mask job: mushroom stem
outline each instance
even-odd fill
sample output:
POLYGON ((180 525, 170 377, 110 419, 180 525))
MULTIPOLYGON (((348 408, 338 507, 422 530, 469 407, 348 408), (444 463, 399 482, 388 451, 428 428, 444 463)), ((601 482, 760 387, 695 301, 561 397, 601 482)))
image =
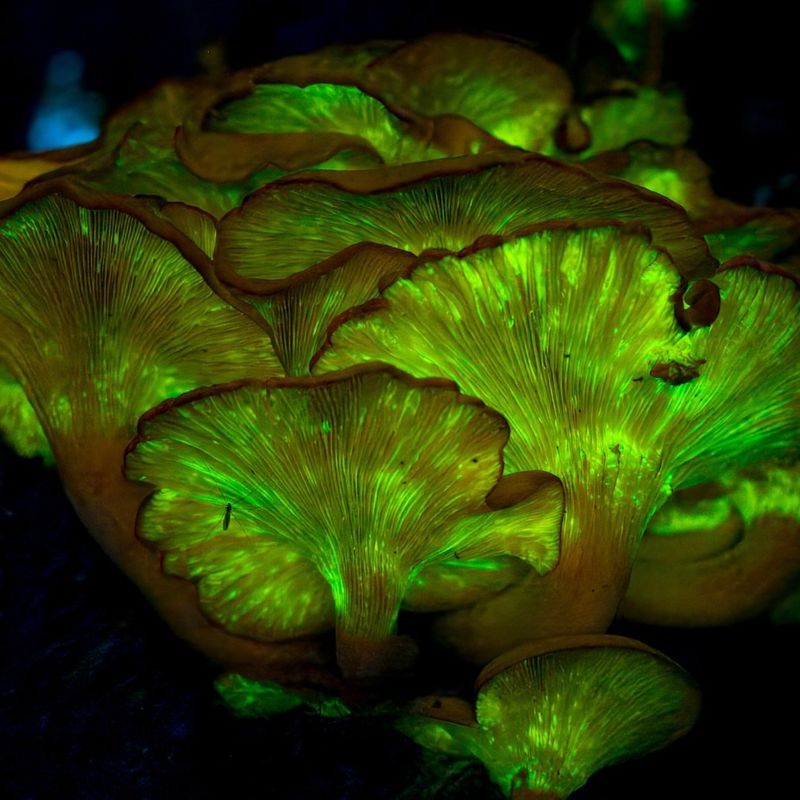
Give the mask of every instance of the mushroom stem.
POLYGON ((416 648, 411 641, 394 635, 401 601, 408 582, 406 569, 389 559, 378 549, 373 550, 375 557, 370 559, 365 548, 358 548, 352 552, 342 568, 338 581, 331 581, 337 613, 336 628, 336 644, 337 658, 341 671, 347 678, 368 679, 387 673, 394 673, 408 669, 416 658, 416 648))
MULTIPOLYGON (((195 586, 187 581, 166 575, 161 568, 160 554, 147 547, 134 536, 136 517, 140 506, 150 491, 149 487, 126 480, 122 473, 123 456, 129 436, 85 438, 53 446, 59 470, 67 494, 79 517, 114 563, 135 582, 148 601, 165 620, 176 635, 228 669, 256 677, 292 676, 297 683, 301 670, 297 664, 318 665, 324 663, 317 646, 310 641, 269 645, 230 635, 209 621, 200 610, 195 586)), ((330 682, 321 669, 313 665, 307 673, 311 681, 330 682)))
POLYGON ((561 548, 558 565, 544 576, 534 574, 498 595, 467 608, 447 614, 434 623, 439 637, 459 650, 462 656, 476 663, 485 663, 503 652, 524 642, 564 635, 601 633, 607 630, 627 589, 631 566, 645 525, 647 502, 633 508, 626 499, 616 502, 601 489, 581 498, 580 489, 565 480, 564 485, 566 506, 561 535, 561 548))
POLYGON ((517 786, 512 789, 511 796, 512 800, 560 800, 561 796, 553 792, 522 786, 517 786))

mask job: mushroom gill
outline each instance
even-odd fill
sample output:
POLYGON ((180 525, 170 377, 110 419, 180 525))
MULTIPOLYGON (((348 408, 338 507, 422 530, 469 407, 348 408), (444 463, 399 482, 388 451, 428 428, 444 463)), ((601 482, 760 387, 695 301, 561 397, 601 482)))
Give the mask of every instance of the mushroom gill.
POLYGON ((525 639, 567 632, 600 632, 608 626, 625 591, 633 558, 650 516, 674 489, 708 480, 731 466, 785 455, 799 444, 798 375, 784 366, 797 358, 796 293, 791 281, 750 268, 720 272, 722 310, 715 324, 686 331, 675 319, 673 299, 682 281, 672 261, 637 228, 601 224, 582 226, 549 225, 491 247, 467 249, 463 254, 420 265, 385 291, 381 305, 343 322, 315 367, 319 372, 370 359, 383 359, 418 376, 446 376, 502 412, 512 427, 505 458, 510 469, 544 469, 562 478, 566 504, 559 565, 547 576, 532 578, 498 596, 446 616, 438 624, 439 634, 462 654, 480 662, 525 639), (758 345, 763 356, 755 361, 742 356, 758 345), (791 321, 776 328, 775 319, 791 321))
MULTIPOLYGON (((552 476, 534 472, 503 479, 501 454, 508 432, 504 419, 477 401, 460 395, 448 381, 419 381, 380 364, 318 378, 272 379, 266 383, 244 382, 199 391, 162 405, 145 416, 127 457, 127 476, 157 487, 139 516, 138 534, 164 551, 167 571, 199 582, 200 599, 207 614, 228 630, 257 640, 273 641, 336 628, 338 662, 347 677, 370 677, 406 667, 413 651, 395 635, 398 612, 411 583, 431 564, 457 574, 472 562, 505 555, 519 558, 538 572, 547 571, 556 561, 562 504, 560 483, 552 476)), ((413 588, 424 597, 423 581, 413 588)))

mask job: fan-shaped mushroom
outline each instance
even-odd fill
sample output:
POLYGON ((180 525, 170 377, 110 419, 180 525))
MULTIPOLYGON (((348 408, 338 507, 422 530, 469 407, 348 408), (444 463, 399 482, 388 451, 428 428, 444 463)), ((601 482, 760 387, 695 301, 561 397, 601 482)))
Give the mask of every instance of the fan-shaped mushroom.
POLYGON ((383 359, 420 376, 446 375, 508 417, 512 433, 505 455, 510 469, 544 468, 563 479, 566 506, 559 564, 547 577, 531 579, 497 597, 455 612, 439 624, 440 633, 462 653, 481 661, 524 639, 558 633, 600 631, 608 625, 625 590, 631 563, 648 518, 674 488, 710 479, 732 465, 779 456, 796 447, 800 418, 796 373, 784 368, 800 347, 796 325, 773 322, 795 318, 797 299, 792 282, 751 269, 731 269, 719 274, 724 300, 719 319, 710 327, 683 332, 673 317, 673 298, 681 279, 667 255, 652 248, 641 231, 607 225, 581 228, 552 225, 494 247, 468 249, 463 255, 423 264, 385 291, 382 307, 348 320, 333 333, 331 347, 316 364, 320 372, 362 360, 383 359), (742 357, 758 344, 763 353, 756 361, 742 357))
POLYGON ((510 798, 566 798, 603 767, 656 750, 685 734, 693 725, 699 713, 699 693, 690 676, 664 655, 634 640, 616 636, 601 635, 590 637, 560 637, 522 646, 488 664, 478 679, 474 719, 469 705, 454 698, 426 698, 417 702, 417 714, 401 719, 401 729, 424 746, 461 756, 471 755, 484 763, 493 779, 510 798))
MULTIPOLYGON (((368 366, 316 379, 282 379, 203 390, 169 402, 145 416, 127 459, 127 475, 158 487, 140 514, 138 533, 164 551, 167 571, 199 581, 200 598, 206 613, 231 632, 270 642, 336 627, 339 664, 348 676, 367 676, 402 667, 407 655, 394 635, 398 611, 412 581, 432 564, 456 573, 471 561, 500 556, 515 556, 541 572, 555 564, 562 505, 560 483, 550 475, 532 472, 502 480, 500 453, 508 434, 505 420, 476 401, 459 395, 448 382, 415 380, 387 367, 368 366)), ((424 582, 414 588, 424 594, 424 582)))

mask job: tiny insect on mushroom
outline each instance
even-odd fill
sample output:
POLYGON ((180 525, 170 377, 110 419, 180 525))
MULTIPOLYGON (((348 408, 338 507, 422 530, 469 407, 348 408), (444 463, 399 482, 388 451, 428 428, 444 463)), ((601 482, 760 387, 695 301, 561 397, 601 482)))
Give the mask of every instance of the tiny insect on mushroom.
MULTIPOLYGON (((229 631, 257 640, 276 641, 336 628, 337 656, 342 670, 349 678, 369 678, 407 666, 414 649, 395 635, 398 612, 413 579, 438 562, 449 561, 448 570, 459 571, 450 556, 456 550, 464 563, 499 556, 515 556, 537 571, 547 571, 556 561, 562 502, 560 482, 552 476, 534 471, 503 479, 501 452, 509 431, 503 419, 477 401, 460 395, 448 381, 417 381, 387 366, 370 365, 321 378, 290 378, 234 384, 201 390, 168 402, 145 415, 127 456, 127 475, 157 487, 139 513, 138 534, 162 550, 167 571, 197 581, 204 612, 229 631), (244 523, 241 532, 210 525, 220 508, 213 495, 221 483, 244 523)), ((414 589, 424 595, 424 583, 414 589)))
POLYGON ((483 762, 494 782, 511 798, 567 798, 595 773, 606 766, 660 749, 690 730, 699 713, 699 692, 691 677, 668 657, 632 639, 607 635, 559 637, 520 646, 487 665, 476 681, 477 699, 474 706, 457 698, 423 698, 416 702, 414 712, 400 719, 399 728, 423 746, 461 756, 472 756, 483 762))
MULTIPOLYGON (((419 376, 446 375, 505 414, 512 428, 505 459, 510 469, 544 468, 563 479, 566 506, 559 564, 548 576, 532 578, 498 596, 445 616, 436 623, 440 636, 467 658, 483 661, 525 639, 567 632, 598 632, 607 628, 625 591, 632 561, 649 517, 674 489, 709 479, 736 464, 785 456, 799 445, 800 411, 797 373, 783 367, 798 358, 797 299, 793 283, 762 269, 725 269, 715 278, 722 288, 722 311, 713 325, 688 331, 676 321, 672 298, 682 281, 668 254, 654 249, 641 229, 608 225, 578 227, 552 224, 491 247, 468 248, 462 255, 421 264, 386 290, 382 306, 348 319, 333 332, 331 343, 315 365, 319 373, 369 359, 382 359, 419 376), (767 339, 770 346, 757 361, 742 356, 767 339)), ((697 299, 702 306, 713 285, 707 284, 697 299)), ((717 304, 708 304, 710 322, 717 304)))

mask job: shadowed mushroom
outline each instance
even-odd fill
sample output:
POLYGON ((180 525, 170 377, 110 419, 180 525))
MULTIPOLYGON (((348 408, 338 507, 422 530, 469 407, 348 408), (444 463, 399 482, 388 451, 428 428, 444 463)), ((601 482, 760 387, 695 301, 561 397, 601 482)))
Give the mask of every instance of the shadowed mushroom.
POLYGON ((694 152, 681 148, 657 146, 649 142, 638 142, 622 150, 605 153, 584 164, 590 171, 612 174, 670 198, 685 208, 694 223, 695 230, 704 235, 714 256, 722 262, 742 254, 769 261, 779 260, 800 242, 800 213, 792 209, 749 208, 717 196, 711 185, 709 168, 694 152))
POLYGON ((215 259, 222 279, 238 287, 256 291, 282 287, 287 279, 303 280, 302 271, 362 241, 376 242, 418 254, 430 248, 458 251, 483 236, 512 233, 533 224, 555 220, 619 219, 640 221, 652 230, 655 244, 671 250, 685 278, 707 276, 717 267, 701 239, 693 234, 684 212, 673 204, 623 182, 593 177, 580 168, 563 165, 543 157, 530 156, 514 163, 493 164, 491 155, 471 159, 451 160, 444 165, 430 164, 423 173, 381 172, 344 173, 339 179, 327 172, 321 179, 299 177, 267 186, 222 220, 215 259))
POLYGON ((653 87, 629 85, 617 94, 601 98, 574 110, 578 124, 566 129, 562 128, 552 144, 544 149, 545 153, 567 159, 575 158, 586 159, 608 151, 618 150, 633 142, 645 140, 658 144, 675 146, 684 144, 689 136, 690 120, 685 111, 682 95, 675 91, 663 91, 653 87), (579 136, 574 141, 571 135, 573 131, 579 136))
POLYGON ((662 654, 634 640, 616 636, 598 635, 553 638, 519 647, 490 663, 478 677, 474 718, 470 704, 453 698, 426 698, 417 702, 416 714, 402 718, 399 728, 424 746, 459 756, 471 755, 483 762, 495 783, 511 798, 566 798, 599 770, 610 765, 657 750, 688 732, 699 716, 699 692, 689 674, 662 654))
MULTIPOLYGON (((784 367, 798 358, 797 295, 790 280, 755 269, 730 269, 718 274, 724 300, 720 317, 711 327, 685 331, 676 323, 672 302, 681 280, 668 255, 653 248, 642 231, 630 226, 560 226, 554 224, 500 244, 421 265, 386 290, 381 307, 351 318, 333 332, 331 345, 316 364, 318 373, 370 359, 385 360, 418 376, 450 376, 465 390, 502 411, 512 427, 505 458, 509 469, 542 468, 562 478, 566 503, 559 564, 548 576, 530 579, 498 596, 446 616, 437 623, 440 635, 469 659, 484 660, 525 639, 561 633, 602 631, 608 626, 626 589, 631 564, 649 517, 674 489, 711 479, 732 466, 785 455, 799 444, 798 374, 784 367), (758 347, 759 359, 744 357, 758 347)), ((709 302, 697 324, 712 322, 717 304, 709 302)))
POLYGON ((26 394, 46 434, 66 490, 81 518, 109 555, 133 579, 177 633, 214 658, 233 666, 267 673, 288 664, 298 672, 301 660, 317 658, 314 644, 270 648, 228 635, 201 615, 193 585, 163 575, 158 557, 134 537, 135 515, 146 491, 122 477, 122 459, 139 415, 160 400, 190 388, 243 376, 266 376, 280 372, 263 329, 228 303, 201 251, 181 235, 171 223, 132 200, 85 193, 62 181, 54 194, 43 183, 5 207, 0 223, 0 362, 26 394))
MULTIPOLYGON (((478 401, 459 395, 448 381, 418 381, 381 364, 317 379, 275 379, 266 383, 246 382, 194 392, 145 414, 127 457, 127 475, 158 487, 139 513, 138 534, 164 551, 165 570, 197 581, 204 612, 231 632, 268 642, 336 628, 337 656, 347 677, 369 677, 407 667, 413 653, 405 640, 394 636, 398 611, 411 583, 431 564, 457 573, 476 561, 510 554, 542 573, 556 562, 562 503, 560 483, 553 476, 536 472, 502 479, 501 451, 509 431, 503 419, 478 401)), ((416 594, 424 594, 424 582, 415 586, 416 594)))
MULTIPOLYGON (((693 626, 730 624, 755 616, 775 604, 790 591, 800 575, 800 472, 796 467, 765 466, 761 468, 736 472, 722 478, 714 486, 718 496, 677 502, 671 500, 654 518, 634 564, 627 593, 620 607, 620 614, 626 618, 651 624, 693 626)), ((702 492, 706 487, 700 486, 694 492, 702 492)))
POLYGON ((381 97, 430 117, 457 116, 470 120, 496 138, 513 146, 532 151, 541 149, 571 101, 572 88, 568 77, 562 69, 520 42, 495 36, 451 33, 434 33, 400 47, 385 56, 378 58, 368 67, 366 79, 381 97))

